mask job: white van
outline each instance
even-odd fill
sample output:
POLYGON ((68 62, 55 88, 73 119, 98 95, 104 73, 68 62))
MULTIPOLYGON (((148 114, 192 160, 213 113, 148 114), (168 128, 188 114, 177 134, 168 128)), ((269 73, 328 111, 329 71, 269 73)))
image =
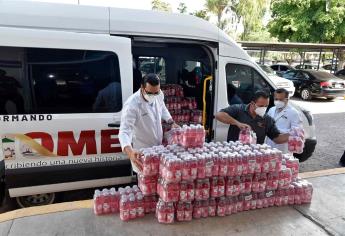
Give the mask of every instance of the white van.
MULTIPOLYGON (((259 89, 266 89, 272 92, 277 88, 255 62, 227 35, 209 22, 189 15, 171 14, 158 12, 75 5, 69 5, 45 3, 2 1, 0 5, 0 126, 1 146, 0 151, 1 165, 0 172, 4 186, 10 197, 15 197, 21 207, 52 203, 57 193, 72 190, 128 183, 134 180, 128 159, 122 154, 117 136, 119 127, 122 104, 137 88, 142 75, 149 72, 154 72, 160 74, 163 84, 181 84, 183 71, 193 72, 196 66, 202 80, 212 75, 212 80, 198 85, 193 92, 197 98, 199 107, 206 107, 205 127, 208 131, 208 140, 226 140, 228 127, 214 119, 214 113, 231 104, 233 97, 236 93, 243 103, 248 103, 253 93, 259 89), (111 94, 104 92, 114 89, 111 94), (207 94, 202 94, 205 86, 207 94)), ((302 111, 307 137, 306 149, 301 158, 306 159, 313 153, 316 143, 312 117, 308 111, 302 111)))

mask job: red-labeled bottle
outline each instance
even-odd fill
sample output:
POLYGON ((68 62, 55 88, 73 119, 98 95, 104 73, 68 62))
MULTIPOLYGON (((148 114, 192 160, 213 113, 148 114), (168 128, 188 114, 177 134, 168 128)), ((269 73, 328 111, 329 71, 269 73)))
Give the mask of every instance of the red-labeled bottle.
POLYGON ((130 215, 129 210, 130 212, 129 200, 127 195, 123 195, 121 196, 120 205, 120 219, 123 221, 129 221, 130 219, 130 215))
POLYGON ((212 179, 211 177, 210 189, 210 193, 211 197, 215 197, 214 198, 218 197, 218 177, 213 177, 212 179))
POLYGON ((225 178, 223 177, 219 177, 218 180, 218 197, 226 196, 225 195, 225 178))
POLYGON ((137 201, 136 208, 137 206, 136 210, 137 216, 139 218, 141 218, 145 216, 145 208, 144 204, 143 195, 141 193, 137 193, 136 198, 136 203, 137 201))
POLYGON ((103 198, 100 190, 95 190, 94 197, 93 196, 94 206, 94 213, 97 215, 101 215, 103 214, 103 210, 104 198, 103 198))
POLYGON ((252 194, 251 205, 251 210, 255 210, 257 206, 255 205, 257 205, 258 193, 254 193, 252 194))
POLYGON ((108 189, 104 189, 102 190, 103 206, 103 214, 107 214, 111 213, 111 207, 110 209, 111 202, 111 198, 110 193, 108 189))
POLYGON ((242 212, 244 209, 244 199, 243 195, 239 195, 237 198, 236 205, 237 212, 242 212))
POLYGON ((190 221, 192 220, 193 210, 192 204, 187 202, 186 204, 185 202, 185 206, 184 217, 185 221, 190 221))
POLYGON ((176 212, 176 220, 181 222, 184 221, 184 206, 182 202, 178 202, 180 203, 177 203, 176 212))
POLYGON ((253 196, 253 194, 246 194, 244 197, 243 206, 243 210, 246 211, 250 210, 251 208, 251 203, 253 196))
POLYGON ((208 215, 209 200, 203 200, 202 203, 202 218, 204 218, 208 217, 209 213, 208 215))
POLYGON ((193 214, 193 218, 196 219, 200 219, 202 214, 202 205, 201 201, 197 200, 194 203, 193 214))
POLYGON ((226 208, 226 204, 225 197, 220 197, 218 201, 217 208, 217 216, 225 216, 226 208))
POLYGON ((216 208, 217 206, 215 198, 213 198, 211 197, 209 201, 209 216, 216 216, 216 208))

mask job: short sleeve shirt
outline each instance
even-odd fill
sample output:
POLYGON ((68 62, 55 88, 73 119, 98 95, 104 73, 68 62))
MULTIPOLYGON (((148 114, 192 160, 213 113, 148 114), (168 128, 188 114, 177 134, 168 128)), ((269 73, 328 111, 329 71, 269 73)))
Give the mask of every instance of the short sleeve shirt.
MULTIPOLYGON (((252 130, 256 133, 257 139, 257 143, 263 144, 267 135, 272 140, 281 135, 275 124, 275 121, 270 116, 266 115, 264 117, 256 116, 254 119, 249 113, 249 105, 239 104, 235 104, 237 105, 232 105, 220 111, 226 113, 240 122, 251 126, 252 130)), ((239 137, 240 129, 236 126, 230 125, 228 133, 228 141, 237 141, 239 137)))

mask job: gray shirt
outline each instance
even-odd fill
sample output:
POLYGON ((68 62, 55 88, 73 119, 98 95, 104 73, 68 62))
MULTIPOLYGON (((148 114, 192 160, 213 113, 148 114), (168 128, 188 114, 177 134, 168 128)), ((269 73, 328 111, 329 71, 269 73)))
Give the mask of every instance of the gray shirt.
MULTIPOLYGON (((275 124, 275 121, 270 116, 266 115, 263 117, 257 116, 254 118, 250 115, 249 110, 249 105, 239 104, 235 104, 237 105, 232 105, 220 111, 226 113, 240 122, 251 126, 252 130, 256 133, 257 137, 257 143, 262 144, 264 143, 266 135, 272 140, 279 136, 280 133, 275 124)), ((228 141, 238 141, 240 129, 236 126, 230 125, 228 133, 228 141)))

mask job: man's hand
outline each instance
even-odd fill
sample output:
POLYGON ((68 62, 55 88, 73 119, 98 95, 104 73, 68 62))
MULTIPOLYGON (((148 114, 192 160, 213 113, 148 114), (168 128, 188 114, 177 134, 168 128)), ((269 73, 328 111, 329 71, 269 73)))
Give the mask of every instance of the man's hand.
POLYGON ((174 122, 172 125, 172 128, 181 128, 179 125, 174 122))
POLYGON ((236 126, 240 129, 247 129, 251 130, 252 129, 251 126, 240 122, 236 122, 236 126))
POLYGON ((134 150, 129 146, 128 146, 124 148, 124 151, 132 162, 137 168, 140 172, 141 172, 143 168, 142 169, 142 164, 140 160, 140 157, 141 153, 135 150, 134 150))

